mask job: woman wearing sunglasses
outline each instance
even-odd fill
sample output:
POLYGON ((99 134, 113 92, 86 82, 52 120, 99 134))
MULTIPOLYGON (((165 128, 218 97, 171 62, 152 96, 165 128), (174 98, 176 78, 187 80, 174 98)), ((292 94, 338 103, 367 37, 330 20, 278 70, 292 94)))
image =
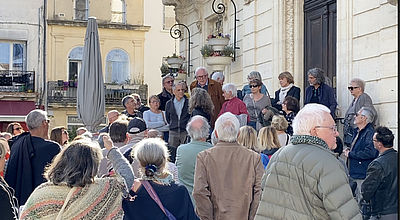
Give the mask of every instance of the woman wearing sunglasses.
POLYGON ((254 79, 250 81, 249 86, 251 90, 251 93, 246 95, 243 99, 243 101, 246 105, 250 118, 248 125, 251 126, 258 131, 262 126, 258 119, 260 114, 265 113, 266 109, 264 109, 268 106, 271 106, 271 102, 270 98, 268 94, 262 94, 261 91, 262 82, 258 79, 254 79))
POLYGON ((370 96, 364 92, 365 86, 365 82, 361 79, 357 78, 353 78, 350 82, 348 89, 352 96, 354 97, 346 112, 344 122, 344 144, 349 147, 350 147, 352 140, 356 133, 356 129, 357 127, 354 123, 354 117, 359 110, 363 107, 369 107, 372 109, 374 116, 373 125, 376 121, 377 117, 377 113, 373 105, 372 100, 370 96))
POLYGON ((14 123, 10 123, 7 127, 6 131, 11 134, 12 134, 13 138, 15 136, 17 136, 24 132, 24 131, 20 123, 16 122, 12 122, 14 123))

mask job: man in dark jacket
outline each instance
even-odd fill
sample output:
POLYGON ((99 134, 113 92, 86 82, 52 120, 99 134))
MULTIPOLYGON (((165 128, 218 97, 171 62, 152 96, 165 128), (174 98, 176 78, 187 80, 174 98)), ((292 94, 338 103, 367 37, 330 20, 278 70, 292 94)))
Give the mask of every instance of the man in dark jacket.
POLYGON ((386 127, 378 127, 373 137, 374 146, 379 152, 379 156, 369 164, 367 171, 367 175, 361 187, 362 200, 369 201, 371 205, 371 211, 372 219, 398 219, 398 152, 393 149, 394 134, 386 127))
POLYGON ((330 109, 332 117, 335 119, 335 112, 337 105, 336 99, 333 88, 326 84, 325 83, 325 74, 323 70, 319 68, 312 68, 314 69, 310 69, 307 73, 308 77, 308 81, 310 85, 306 90, 305 95, 305 100, 304 104, 312 103, 316 103, 324 105, 330 109))
POLYGON ((55 142, 47 140, 48 139, 48 130, 50 121, 47 117, 47 113, 41 110, 33 110, 26 116, 26 123, 30 131, 19 135, 20 136, 13 144, 13 145, 8 163, 7 170, 5 177, 6 182, 15 190, 15 195, 20 205, 24 205, 30 195, 37 186, 46 181, 43 176, 45 166, 51 162, 54 156, 58 154, 61 149, 60 145, 55 142))
POLYGON ((349 173, 352 178, 357 182, 356 197, 359 203, 361 199, 361 185, 365 178, 368 165, 378 156, 378 151, 374 147, 372 139, 374 134, 374 129, 372 124, 374 115, 373 111, 367 107, 362 107, 357 113, 354 122, 357 126, 358 129, 355 137, 353 140, 350 148, 346 148, 343 152, 345 157, 347 157, 347 164, 349 169, 349 173))
POLYGON ((184 95, 184 82, 180 82, 174 85, 172 89, 175 96, 166 103, 166 119, 169 124, 169 137, 168 142, 170 146, 176 148, 180 145, 185 143, 186 138, 187 134, 186 130, 186 126, 190 118, 190 114, 188 112, 188 99, 184 95))
POLYGON ((167 75, 162 78, 163 89, 161 93, 156 96, 158 96, 160 100, 160 104, 159 109, 163 111, 165 111, 165 107, 167 102, 173 97, 172 85, 174 84, 174 77, 170 75, 167 75))

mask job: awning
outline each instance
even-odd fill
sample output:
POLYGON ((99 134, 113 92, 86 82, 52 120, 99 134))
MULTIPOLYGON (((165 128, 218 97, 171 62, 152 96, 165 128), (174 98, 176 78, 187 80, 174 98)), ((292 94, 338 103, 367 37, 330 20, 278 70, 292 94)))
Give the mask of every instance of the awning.
POLYGON ((25 121, 25 116, 31 111, 35 109, 36 109, 34 101, 9 101, 1 100, 0 103, 0 121, 25 121))

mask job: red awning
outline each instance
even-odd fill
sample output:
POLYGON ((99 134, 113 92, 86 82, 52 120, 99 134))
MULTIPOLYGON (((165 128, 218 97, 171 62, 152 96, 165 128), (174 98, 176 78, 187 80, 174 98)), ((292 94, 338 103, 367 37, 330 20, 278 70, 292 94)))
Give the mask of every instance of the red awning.
POLYGON ((35 102, 33 101, 5 101, 1 100, 0 103, 0 115, 5 116, 5 115, 20 116, 26 116, 30 111, 35 109, 35 102))

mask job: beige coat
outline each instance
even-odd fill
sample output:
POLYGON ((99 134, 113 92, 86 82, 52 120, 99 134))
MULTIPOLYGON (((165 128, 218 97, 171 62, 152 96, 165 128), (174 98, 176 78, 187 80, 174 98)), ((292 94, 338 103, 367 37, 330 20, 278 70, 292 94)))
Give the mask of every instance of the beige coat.
POLYGON ((219 142, 216 146, 201 152, 197 156, 194 183, 193 195, 196 205, 196 212, 201 220, 232 220, 236 219, 245 220, 251 220, 254 218, 259 202, 261 194, 261 179, 264 171, 260 155, 236 143, 231 143, 219 142))

